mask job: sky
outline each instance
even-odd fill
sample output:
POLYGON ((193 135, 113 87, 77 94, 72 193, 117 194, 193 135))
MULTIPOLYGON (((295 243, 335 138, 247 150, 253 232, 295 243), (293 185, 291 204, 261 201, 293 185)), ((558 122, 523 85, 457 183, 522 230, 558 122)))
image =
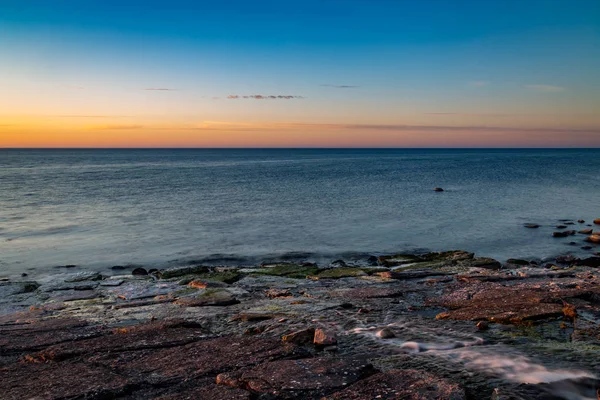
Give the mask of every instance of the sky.
POLYGON ((163 1, 143 0, 0 0, 0 147, 600 147, 600 0, 285 0, 177 0, 163 1))

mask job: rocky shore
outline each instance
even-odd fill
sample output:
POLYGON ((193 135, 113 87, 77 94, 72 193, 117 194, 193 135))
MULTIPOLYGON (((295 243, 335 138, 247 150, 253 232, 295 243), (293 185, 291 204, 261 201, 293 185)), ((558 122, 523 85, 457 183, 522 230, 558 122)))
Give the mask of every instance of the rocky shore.
POLYGON ((515 259, 503 263, 462 251, 449 251, 440 253, 385 255, 352 262, 339 260, 329 265, 278 263, 250 267, 194 265, 155 271, 117 269, 112 276, 86 271, 63 274, 42 282, 24 280, 0 282, 0 398, 7 399, 246 399, 597 399, 600 379, 600 258, 596 254, 582 259, 568 255, 544 262, 515 259))

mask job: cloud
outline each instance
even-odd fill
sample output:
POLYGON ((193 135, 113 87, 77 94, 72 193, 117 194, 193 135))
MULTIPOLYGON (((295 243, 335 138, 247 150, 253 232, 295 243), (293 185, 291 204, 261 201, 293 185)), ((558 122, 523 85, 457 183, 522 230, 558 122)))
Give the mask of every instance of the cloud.
MULTIPOLYGON (((425 115, 438 116, 460 116, 481 117, 507 117, 517 115, 517 114, 492 113, 468 113, 448 112, 432 112, 428 113, 424 113, 425 115)), ((518 115, 522 115, 524 114, 520 114, 518 115)))
POLYGON ((131 116, 121 115, 57 115, 52 117, 61 118, 97 118, 101 119, 106 118, 131 118, 131 116))
POLYGON ((524 86, 527 87, 525 88, 539 92, 550 93, 562 92, 566 90, 564 87, 542 84, 529 84, 524 86))
POLYGON ((244 99, 267 100, 279 100, 284 99, 282 100, 297 99, 303 99, 304 97, 303 96, 285 95, 230 95, 226 97, 228 98, 226 99, 244 99))
POLYGON ((481 87, 489 85, 491 83, 488 81, 470 81, 469 84, 469 86, 477 87, 481 87))
POLYGON ((146 88, 141 90, 150 91, 175 91, 178 89, 168 88, 146 88))
POLYGON ((144 128, 144 126, 142 125, 137 125, 131 124, 127 125, 123 124, 119 125, 118 124, 116 125, 105 125, 89 127, 90 130, 134 130, 144 128))
POLYGON ((343 89, 354 88, 358 88, 361 86, 353 85, 341 85, 327 84, 323 84, 319 86, 326 87, 336 88, 343 89))

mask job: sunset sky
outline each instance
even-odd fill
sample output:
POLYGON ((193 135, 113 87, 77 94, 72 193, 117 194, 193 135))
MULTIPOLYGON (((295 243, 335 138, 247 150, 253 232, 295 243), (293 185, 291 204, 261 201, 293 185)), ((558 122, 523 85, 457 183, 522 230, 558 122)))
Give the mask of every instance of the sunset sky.
POLYGON ((600 147, 600 0, 301 0, 121 1, 107 0, 0 0, 0 147, 600 147))

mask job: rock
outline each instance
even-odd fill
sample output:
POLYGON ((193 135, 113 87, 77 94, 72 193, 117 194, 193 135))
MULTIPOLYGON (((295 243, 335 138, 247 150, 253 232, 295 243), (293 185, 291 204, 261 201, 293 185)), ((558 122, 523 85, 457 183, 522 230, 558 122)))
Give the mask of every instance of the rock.
POLYGON ((36 282, 30 281, 28 282, 0 282, 0 300, 4 299, 8 296, 19 294, 28 293, 33 292, 41 286, 36 282))
POLYGON ((575 222, 571 221, 568 221, 563 223, 566 225, 575 225, 575 222))
POLYGON ((203 266, 196 266, 194 267, 181 267, 169 269, 162 271, 162 279, 168 279, 187 275, 208 273, 210 268, 203 266))
POLYGON ((594 220, 593 223, 597 225, 600 225, 600 218, 598 218, 594 220))
POLYGON ((488 269, 493 270, 497 270, 501 269, 502 265, 501 263, 494 259, 485 257, 478 257, 470 261, 468 265, 472 267, 488 269))
POLYGON ((308 276, 318 274, 320 270, 315 264, 308 263, 302 264, 280 263, 278 264, 271 264, 263 265, 263 267, 253 272, 254 274, 263 275, 269 275, 289 278, 298 279, 304 279, 308 276))
POLYGON ((122 285, 125 281, 122 279, 108 279, 100 282, 100 286, 109 287, 116 287, 122 285))
POLYGON ((571 255, 564 255, 556 257, 556 262, 560 264, 562 264, 571 265, 575 263, 580 259, 575 256, 571 255))
POLYGON ((147 269, 139 267, 133 270, 131 274, 135 276, 143 276, 148 275, 147 269))
POLYGON ((553 232, 552 236, 556 238, 561 238, 569 236, 569 235, 568 231, 559 231, 561 232, 555 231, 557 232, 553 232))
POLYGON ((587 242, 596 243, 600 243, 600 235, 593 235, 595 234, 589 236, 585 239, 587 242))
POLYGON ((310 277, 313 279, 319 280, 322 279, 337 279, 351 277, 364 276, 368 275, 360 268, 344 267, 338 268, 333 268, 321 271, 318 275, 310 277))
POLYGON ((375 371, 372 365, 360 359, 342 359, 331 357, 322 357, 318 358, 295 360, 283 360, 264 363, 253 368, 238 372, 217 375, 217 383, 245 388, 258 394, 257 398, 287 399, 317 399, 350 386, 361 379, 374 373, 375 371), (260 396, 260 394, 268 394, 272 397, 266 396, 260 396))
POLYGON ((282 341, 301 345, 304 344, 309 344, 313 342, 315 334, 315 328, 309 328, 303 330, 297 331, 287 335, 282 336, 282 341))
POLYGON ((564 229, 568 227, 565 225, 558 225, 554 228, 559 229, 564 229))
POLYGON ((528 223, 523 225, 525 226, 523 227, 531 229, 536 229, 540 227, 540 225, 531 223, 528 223))
POLYGON ((292 293, 288 290, 284 289, 270 289, 265 291, 267 297, 272 298, 288 297, 292 297, 292 293))
POLYGON ((95 281, 102 280, 103 278, 101 274, 97 272, 82 272, 74 274, 73 274, 64 279, 64 281, 69 283, 76 282, 91 281, 95 281))
POLYGON ((396 336, 394 332, 389 328, 383 328, 376 333, 376 336, 382 339, 386 339, 395 338, 396 336))
POLYGON ((379 373, 356 383, 349 387, 330 396, 324 398, 324 400, 369 400, 378 399, 385 400, 400 399, 423 400, 466 400, 467 398, 463 389, 457 384, 425 371, 405 369, 407 370, 391 370, 384 373, 379 373))
POLYGON ((193 280, 187 284, 189 287, 197 289, 203 289, 224 288, 229 287, 229 285, 223 282, 207 280, 193 280))
POLYGON ((590 258, 583 259, 578 261, 577 264, 578 265, 596 268, 600 268, 600 257, 588 257, 590 258))
POLYGON ((593 233, 593 229, 591 228, 586 228, 581 230, 577 233, 584 234, 588 235, 593 233))
POLYGON ((484 331, 489 329, 489 323, 486 321, 480 321, 476 324, 476 328, 480 331, 484 331))
POLYGON ((323 346, 336 345, 337 341, 336 335, 332 332, 330 332, 320 328, 315 330, 314 338, 314 342, 315 345, 323 346))
POLYGON ((330 265, 333 267, 347 267, 347 265, 345 261, 340 259, 333 261, 330 265))
POLYGON ((221 306, 228 306, 238 304, 240 303, 232 294, 224 290, 206 290, 205 292, 195 296, 187 297, 183 297, 176 300, 173 304, 181 305, 187 307, 221 306))
POLYGON ((591 246, 585 245, 587 246, 582 246, 581 249, 586 250, 590 250, 594 248, 591 246))
POLYGON ((443 188, 437 187, 433 189, 435 190, 433 191, 438 192, 443 192, 444 190, 443 188))
POLYGON ((507 261, 508 264, 518 265, 519 266, 523 266, 530 265, 530 262, 526 260, 511 258, 510 257, 507 261))
POLYGON ((125 270, 126 268, 125 266, 117 265, 116 266, 112 266, 111 269, 114 270, 125 270))
POLYGON ((21 277, 26 277, 29 275, 27 273, 23 273, 22 272, 21 277))
POLYGON ((580 218, 577 222, 581 224, 585 223, 585 220, 581 219, 580 218))

